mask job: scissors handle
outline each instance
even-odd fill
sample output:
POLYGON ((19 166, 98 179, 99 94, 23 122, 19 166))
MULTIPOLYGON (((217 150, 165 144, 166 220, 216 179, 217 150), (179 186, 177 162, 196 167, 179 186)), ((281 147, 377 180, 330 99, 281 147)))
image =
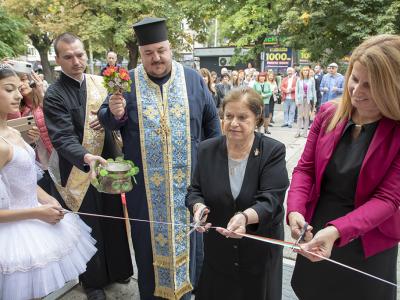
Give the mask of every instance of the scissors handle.
POLYGON ((202 225, 202 221, 201 220, 203 219, 205 211, 205 209, 209 209, 208 208, 206 205, 205 207, 203 207, 200 213, 199 219, 198 222, 194 222, 189 225, 193 226, 193 228, 188 232, 188 236, 189 235, 196 230, 196 228, 202 225))

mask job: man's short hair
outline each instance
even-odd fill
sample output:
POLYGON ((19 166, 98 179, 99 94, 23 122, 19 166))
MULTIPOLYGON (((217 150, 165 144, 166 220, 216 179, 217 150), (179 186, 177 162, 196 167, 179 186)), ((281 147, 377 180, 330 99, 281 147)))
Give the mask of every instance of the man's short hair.
POLYGON ((77 36, 71 33, 70 33, 67 32, 60 35, 55 39, 54 44, 54 49, 57 57, 59 55, 58 48, 58 46, 59 42, 63 42, 69 44, 73 43, 77 40, 81 41, 77 36))

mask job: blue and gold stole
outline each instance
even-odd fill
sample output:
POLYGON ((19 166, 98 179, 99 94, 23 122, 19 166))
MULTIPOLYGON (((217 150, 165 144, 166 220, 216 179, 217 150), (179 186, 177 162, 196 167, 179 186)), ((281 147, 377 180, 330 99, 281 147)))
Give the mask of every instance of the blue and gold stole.
MULTIPOLYGON (((189 107, 183 66, 173 60, 170 80, 161 87, 149 79, 142 64, 135 69, 135 80, 140 133, 141 151, 143 166, 143 170, 150 221, 158 221, 172 223, 189 224, 189 213, 185 206, 186 187, 190 184, 191 170, 191 143, 189 107)), ((171 299, 178 299, 192 289, 189 277, 189 239, 187 226, 158 224, 150 223, 155 281, 155 296, 171 299)))

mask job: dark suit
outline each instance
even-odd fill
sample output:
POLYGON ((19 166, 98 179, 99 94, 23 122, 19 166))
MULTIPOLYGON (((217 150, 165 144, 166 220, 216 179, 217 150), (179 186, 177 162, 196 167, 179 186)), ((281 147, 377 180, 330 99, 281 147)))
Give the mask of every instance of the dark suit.
POLYGON ((316 104, 316 109, 318 113, 321 103, 322 95, 320 90, 320 86, 322 79, 323 75, 322 71, 321 73, 317 74, 314 75, 315 85, 317 99, 316 104))
MULTIPOLYGON (((283 202, 288 183, 288 178, 285 160, 285 146, 277 141, 255 132, 255 139, 248 160, 242 186, 238 197, 234 200, 230 188, 226 136, 215 138, 202 142, 199 147, 198 158, 198 164, 194 172, 192 183, 188 190, 186 204, 192 212, 194 204, 200 202, 211 208, 207 221, 214 226, 226 227, 229 221, 237 211, 243 211, 248 208, 253 208, 259 216, 259 224, 249 225, 246 229, 247 233, 279 239, 283 239, 283 226, 282 222, 284 214, 283 202)), ((227 239, 214 230, 210 230, 204 237, 204 247, 205 255, 203 268, 196 299, 281 299, 282 269, 282 248, 248 239, 227 239)))
POLYGON ((216 107, 219 108, 222 104, 224 98, 229 92, 232 88, 230 84, 224 85, 226 84, 220 83, 215 86, 216 92, 216 107))

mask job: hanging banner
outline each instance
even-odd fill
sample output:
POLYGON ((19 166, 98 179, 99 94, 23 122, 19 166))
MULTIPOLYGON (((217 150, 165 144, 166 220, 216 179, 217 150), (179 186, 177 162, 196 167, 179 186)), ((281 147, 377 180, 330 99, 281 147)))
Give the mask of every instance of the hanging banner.
POLYGON ((299 51, 299 61, 300 65, 308 65, 310 64, 310 60, 311 54, 305 50, 304 49, 299 51))
POLYGON ((273 46, 278 44, 278 36, 273 35, 269 35, 264 38, 263 45, 266 45, 273 46))

